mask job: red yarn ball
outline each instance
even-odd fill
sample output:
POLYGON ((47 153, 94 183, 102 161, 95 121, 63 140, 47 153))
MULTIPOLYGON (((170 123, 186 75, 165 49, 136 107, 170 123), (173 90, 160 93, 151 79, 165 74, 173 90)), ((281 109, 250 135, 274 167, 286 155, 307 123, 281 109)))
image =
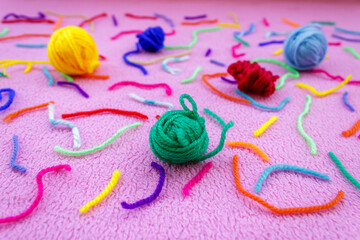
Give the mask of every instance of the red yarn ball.
POLYGON ((273 94, 275 90, 275 82, 280 76, 275 75, 271 72, 259 66, 256 62, 252 63, 249 61, 239 61, 232 64, 228 67, 228 73, 232 75, 237 82, 238 86, 238 89, 247 92, 259 94, 265 96, 269 96, 273 94))

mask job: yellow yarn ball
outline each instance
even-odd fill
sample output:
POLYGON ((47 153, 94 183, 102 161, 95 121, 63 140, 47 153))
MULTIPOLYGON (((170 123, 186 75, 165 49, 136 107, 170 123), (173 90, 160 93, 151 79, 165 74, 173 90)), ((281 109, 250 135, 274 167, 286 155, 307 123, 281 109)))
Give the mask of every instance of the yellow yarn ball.
POLYGON ((48 57, 52 66, 59 71, 68 75, 78 75, 89 74, 93 73, 96 68, 100 66, 99 56, 95 42, 90 34, 83 29, 79 27, 72 26, 68 26, 57 30, 52 35, 49 42, 47 52, 48 50, 48 57))

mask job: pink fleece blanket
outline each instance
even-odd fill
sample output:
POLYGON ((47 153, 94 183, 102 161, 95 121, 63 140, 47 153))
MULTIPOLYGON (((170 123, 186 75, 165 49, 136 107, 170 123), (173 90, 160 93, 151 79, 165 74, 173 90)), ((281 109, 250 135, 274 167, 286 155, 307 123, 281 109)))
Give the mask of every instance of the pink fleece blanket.
MULTIPOLYGON (((200 34, 188 61, 171 64, 182 69, 181 74, 174 76, 162 70, 160 62, 146 66, 149 73, 146 77, 136 68, 126 65, 122 59, 123 53, 135 49, 135 34, 125 35, 112 42, 110 37, 121 31, 139 29, 160 25, 169 33, 171 29, 164 20, 138 20, 125 17, 126 12, 142 15, 164 14, 175 21, 176 35, 166 37, 166 45, 186 45, 191 41, 193 30, 216 25, 180 26, 185 15, 207 14, 209 19, 217 18, 222 22, 233 23, 232 17, 226 13, 232 10, 238 17, 243 31, 252 23, 256 23, 256 31, 244 38, 252 47, 241 46, 237 51, 247 55, 239 59, 273 58, 283 61, 283 55, 272 56, 282 45, 258 46, 268 31, 290 31, 294 28, 281 21, 282 16, 302 25, 314 21, 334 21, 338 26, 359 31, 360 26, 356 17, 360 15, 360 7, 358 3, 243 3, 236 1, 190 1, 123 2, 112 1, 7 1, 1 4, 0 17, 10 12, 34 15, 39 11, 50 10, 66 14, 80 13, 91 16, 104 12, 117 15, 119 26, 115 28, 110 17, 95 20, 95 32, 90 32, 96 41, 100 53, 107 58, 95 73, 111 76, 108 80, 79 79, 75 81, 91 96, 87 100, 71 87, 49 86, 41 65, 35 65, 30 73, 24 74, 25 65, 16 65, 6 69, 12 78, 0 78, 0 88, 10 87, 16 91, 16 97, 10 108, 0 113, 2 118, 13 111, 55 100, 55 118, 60 118, 61 114, 103 108, 115 108, 142 112, 150 117, 141 126, 123 133, 117 140, 104 149, 82 157, 71 157, 54 152, 55 144, 72 150, 72 132, 66 128, 51 126, 46 109, 25 114, 9 123, 1 123, 0 146, 1 163, 0 168, 0 217, 15 215, 25 210, 32 202, 37 194, 36 175, 43 168, 60 164, 70 164, 72 172, 63 171, 44 175, 44 196, 32 214, 16 222, 0 225, 0 239, 295 239, 359 239, 360 214, 359 190, 346 179, 328 156, 329 151, 333 152, 356 179, 360 179, 360 140, 355 136, 345 139, 340 132, 349 128, 359 119, 360 105, 359 85, 348 85, 323 99, 313 96, 309 114, 304 119, 304 129, 317 143, 318 155, 312 156, 306 143, 297 130, 296 125, 298 116, 303 110, 308 92, 295 86, 297 82, 310 84, 320 91, 334 87, 340 83, 320 74, 302 73, 299 79, 289 78, 284 87, 268 98, 254 97, 258 101, 272 107, 289 95, 292 99, 280 112, 267 112, 222 98, 202 82, 201 75, 227 71, 226 68, 210 63, 209 58, 220 61, 228 65, 236 61, 231 55, 231 47, 238 43, 233 37, 234 28, 224 28, 220 31, 200 34), (265 163, 251 151, 225 147, 220 153, 206 162, 213 161, 213 166, 200 182, 191 189, 190 196, 184 197, 181 189, 206 163, 171 165, 158 160, 149 147, 149 131, 157 120, 154 116, 164 114, 166 108, 142 104, 129 98, 128 93, 134 93, 148 99, 171 102, 176 109, 180 109, 179 96, 183 93, 189 93, 197 103, 200 114, 205 117, 207 130, 210 140, 209 151, 217 146, 222 127, 202 111, 207 107, 228 122, 232 120, 236 124, 228 131, 227 139, 254 143, 270 156, 270 163, 265 163), (346 192, 344 198, 331 209, 307 214, 277 215, 237 191, 232 170, 232 157, 238 153, 240 178, 244 188, 253 193, 255 184, 262 171, 271 164, 291 164, 315 170, 330 176, 329 182, 291 172, 280 172, 271 174, 258 195, 276 207, 297 207, 323 204, 334 198, 339 190, 346 192), (158 172, 149 165, 153 161, 162 165, 166 172, 165 184, 159 197, 153 203, 134 210, 126 210, 121 207, 121 201, 134 202, 153 193, 159 178, 158 172), (115 168, 122 173, 118 184, 104 200, 85 214, 80 214, 79 209, 103 190, 110 180, 115 168), (106 89, 114 83, 125 80, 146 83, 168 83, 174 91, 169 98, 162 89, 148 90, 128 86, 112 91, 106 89), (18 163, 29 170, 24 174, 14 171, 9 165, 13 135, 19 135, 18 163), (254 137, 253 132, 274 114, 279 120, 260 137, 254 137), (180 81, 190 76, 198 65, 204 68, 192 83, 181 85, 180 81), (357 111, 351 113, 342 102, 342 94, 349 91, 348 98, 357 111), (208 58, 203 57, 209 47, 213 52, 208 58), (266 27, 261 20, 267 18, 270 26, 266 27)), ((84 149, 93 147, 108 139, 120 128, 139 120, 132 117, 109 114, 100 114, 95 116, 72 119, 73 123, 79 127, 84 149)), ((328 56, 319 67, 335 75, 346 76, 351 73, 355 81, 360 79, 359 61, 342 48, 347 45, 360 51, 360 44, 343 41, 341 46, 328 46, 328 56)), ((0 41, 0 59, 47 60, 46 49, 16 48, 15 43, 47 44, 46 37, 0 41)), ((1 24, 1 29, 9 26, 8 36, 30 33, 52 33, 51 24, 1 24)), ((184 50, 164 50, 156 54, 143 53, 132 58, 138 60, 150 60, 156 57, 180 52, 184 50)), ((224 92, 236 96, 233 85, 216 78, 208 80, 224 92)), ((272 64, 260 63, 263 67, 279 75, 286 73, 285 69, 272 64)), ((65 18, 62 25, 78 25, 83 19, 65 18)), ((330 37, 334 31, 332 26, 324 26, 324 31, 330 42, 339 41, 330 37)), ((49 67, 56 81, 64 81, 56 71, 49 67)), ((280 41, 284 36, 271 37, 280 41)), ((91 31, 88 23, 84 28, 91 31)))

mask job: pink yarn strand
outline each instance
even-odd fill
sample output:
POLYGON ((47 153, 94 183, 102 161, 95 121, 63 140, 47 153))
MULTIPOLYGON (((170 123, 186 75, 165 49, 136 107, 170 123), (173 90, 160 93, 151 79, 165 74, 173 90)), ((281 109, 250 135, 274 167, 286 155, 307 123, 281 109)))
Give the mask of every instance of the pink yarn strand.
POLYGON ((43 185, 42 178, 46 173, 63 169, 70 172, 71 168, 69 165, 58 165, 56 166, 50 167, 42 170, 38 173, 36 177, 36 181, 38 186, 38 193, 34 201, 30 206, 30 207, 23 212, 18 215, 8 217, 0 219, 0 223, 6 223, 16 221, 28 215, 36 208, 40 201, 43 195, 43 185))
POLYGON ((236 49, 240 47, 241 45, 241 43, 238 44, 233 46, 232 49, 232 53, 233 57, 237 58, 238 57, 244 56, 245 54, 246 53, 236 54, 236 49))
MULTIPOLYGON (((313 69, 311 70, 310 71, 310 72, 315 73, 323 73, 330 78, 334 80, 338 80, 343 81, 344 79, 344 78, 338 75, 339 76, 334 76, 330 74, 326 71, 322 69, 313 69)), ((348 84, 360 84, 360 81, 359 80, 355 80, 353 81, 349 81, 348 84)))
POLYGON ((212 162, 210 162, 206 164, 195 177, 194 177, 184 186, 183 190, 183 194, 187 196, 189 195, 190 188, 191 188, 198 182, 202 179, 206 172, 210 171, 209 170, 212 166, 212 162))
POLYGON ((167 83, 149 84, 142 84, 137 82, 131 81, 122 81, 117 83, 116 83, 108 88, 108 90, 112 90, 117 87, 122 86, 130 85, 135 86, 141 88, 153 88, 164 87, 167 95, 171 95, 172 94, 172 90, 169 85, 165 84, 167 83))
POLYGON ((131 30, 127 31, 122 31, 117 34, 109 39, 114 40, 115 40, 121 36, 127 34, 134 34, 141 33, 144 31, 140 30, 131 30))
POLYGON ((266 18, 264 16, 263 21, 264 25, 268 27, 269 27, 269 24, 266 18))
POLYGON ((165 33, 166 36, 170 36, 175 34, 176 33, 174 28, 173 30, 172 28, 172 31, 168 33, 165 33))

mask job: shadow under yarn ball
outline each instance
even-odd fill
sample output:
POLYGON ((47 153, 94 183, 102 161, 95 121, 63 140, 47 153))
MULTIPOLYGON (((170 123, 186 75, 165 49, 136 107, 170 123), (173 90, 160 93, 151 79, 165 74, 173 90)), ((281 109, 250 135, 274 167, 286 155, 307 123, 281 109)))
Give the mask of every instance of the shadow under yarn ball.
POLYGON ((298 70, 308 70, 313 68, 322 62, 325 56, 327 51, 327 40, 325 36, 321 30, 321 26, 314 24, 310 24, 296 29, 290 33, 286 40, 284 44, 284 56, 287 64, 294 68, 298 70))
POLYGON ((150 146, 153 152, 160 160, 174 164, 180 164, 188 162, 199 162, 214 156, 221 151, 224 145, 227 130, 234 125, 231 121, 227 124, 219 117, 208 109, 204 109, 204 111, 217 120, 218 120, 223 127, 219 144, 214 150, 207 154, 203 155, 208 149, 209 140, 205 125, 205 119, 198 114, 196 104, 192 98, 186 94, 181 95, 179 100, 184 110, 169 111, 162 115, 152 128, 151 127, 149 138, 150 146), (193 109, 191 110, 184 104, 184 99, 187 99, 191 104, 193 109))

